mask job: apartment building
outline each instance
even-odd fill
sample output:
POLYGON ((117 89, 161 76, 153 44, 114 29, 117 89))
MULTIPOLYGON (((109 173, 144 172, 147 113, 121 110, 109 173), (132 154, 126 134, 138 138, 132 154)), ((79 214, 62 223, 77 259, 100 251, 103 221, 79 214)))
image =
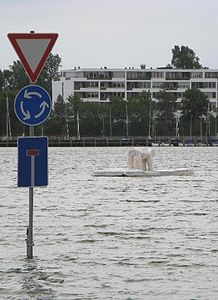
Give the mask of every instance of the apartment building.
POLYGON ((105 67, 97 69, 80 68, 80 67, 68 70, 64 70, 60 72, 60 79, 52 82, 52 94, 53 102, 57 100, 58 95, 61 95, 65 101, 71 95, 78 95, 82 101, 103 102, 107 102, 115 97, 121 97, 128 100, 131 97, 136 97, 143 91, 150 91, 154 100, 157 96, 157 93, 163 89, 170 93, 173 93, 178 101, 181 100, 185 91, 190 88, 198 88, 207 96, 211 103, 213 105, 217 107, 218 91, 218 69, 173 69, 159 68, 155 69, 151 68, 147 70, 144 64, 138 69, 131 67, 120 69, 109 69, 105 67))

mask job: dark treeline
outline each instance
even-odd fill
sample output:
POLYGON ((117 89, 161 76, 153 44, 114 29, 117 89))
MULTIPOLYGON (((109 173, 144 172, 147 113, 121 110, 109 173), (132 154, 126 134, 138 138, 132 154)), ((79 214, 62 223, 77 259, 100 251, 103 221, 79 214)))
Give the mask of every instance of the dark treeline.
MULTIPOLYGON (((39 135, 43 134, 52 137, 60 137, 65 138, 72 137, 79 138, 83 136, 93 136, 97 137, 112 136, 143 136, 147 137, 168 136, 201 136, 216 135, 217 129, 217 121, 215 108, 211 107, 209 101, 201 91, 196 89, 192 89, 185 92, 182 99, 179 103, 173 95, 165 90, 160 91, 155 99, 152 99, 150 92, 144 91, 137 97, 128 99, 128 103, 121 98, 114 98, 106 103, 100 103, 82 102, 78 96, 70 96, 65 103, 60 95, 55 102, 50 117, 41 125, 35 127, 35 133, 39 135)), ((29 80, 24 71, 20 61, 16 61, 6 70, 0 71, 0 137, 11 135, 15 137, 23 135, 28 135, 29 128, 21 123, 15 116, 13 105, 16 94, 20 89, 29 84, 29 80)), ((202 68, 197 57, 193 51, 187 47, 175 46, 172 50, 172 57, 171 64, 166 67, 179 68, 202 68)), ((57 79, 61 60, 60 56, 50 54, 45 66, 36 84, 43 86, 51 95, 52 79, 57 79)))
POLYGON ((92 136, 143 136, 147 137, 168 136, 203 136, 215 135, 216 129, 216 113, 210 105, 208 99, 200 90, 194 89, 190 89, 185 92, 181 102, 177 102, 172 93, 167 92, 163 90, 158 93, 158 97, 154 100, 151 96, 150 92, 143 91, 138 97, 130 98, 127 103, 121 98, 113 98, 110 102, 104 103, 99 103, 81 102, 77 96, 70 96, 65 104, 61 96, 59 96, 54 106, 51 118, 46 124, 46 129, 49 136, 71 137, 92 136))

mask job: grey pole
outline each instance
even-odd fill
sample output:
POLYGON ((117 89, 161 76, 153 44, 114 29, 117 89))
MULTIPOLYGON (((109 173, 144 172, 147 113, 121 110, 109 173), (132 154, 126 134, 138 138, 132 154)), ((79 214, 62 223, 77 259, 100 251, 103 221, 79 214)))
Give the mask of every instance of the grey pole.
MULTIPOLYGON (((28 259, 32 259, 33 257, 33 193, 34 193, 33 189, 35 178, 34 180, 35 174, 35 168, 34 157, 31 156, 31 187, 29 187, 29 225, 27 231, 27 257, 28 259)), ((34 126, 30 126, 29 131, 29 136, 34 136, 34 126)), ((35 33, 35 31, 30 31, 30 33, 35 33)), ((31 82, 30 80, 30 84, 33 84, 32 80, 31 82)))
MULTIPOLYGON (((33 191, 34 193, 33 188, 35 181, 35 160, 34 156, 31 156, 31 187, 29 187, 29 224, 27 232, 27 257, 28 259, 32 259, 33 257, 33 244, 34 246, 33 239, 33 191)), ((30 126, 29 134, 30 136, 34 136, 34 126, 30 126)))

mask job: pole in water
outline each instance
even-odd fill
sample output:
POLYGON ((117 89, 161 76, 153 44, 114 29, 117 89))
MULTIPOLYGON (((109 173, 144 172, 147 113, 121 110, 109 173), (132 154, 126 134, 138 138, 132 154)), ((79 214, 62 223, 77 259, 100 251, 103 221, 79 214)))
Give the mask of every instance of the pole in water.
POLYGON ((33 240, 33 187, 30 187, 29 190, 29 225, 27 229, 27 257, 28 259, 32 259, 33 257, 33 245, 34 247, 33 240))
MULTIPOLYGON (((28 259, 32 259, 33 257, 33 244, 34 246, 33 239, 33 197, 34 191, 33 191, 35 172, 35 167, 34 160, 31 156, 31 187, 29 187, 29 224, 27 232, 27 257, 28 259)), ((30 126, 29 129, 29 136, 34 136, 34 126, 30 126)), ((30 33, 34 34, 34 31, 30 31, 30 33)), ((29 84, 33 84, 32 80, 29 84)))
MULTIPOLYGON (((32 259, 33 257, 33 245, 34 247, 33 238, 33 196, 34 192, 33 189, 35 182, 35 160, 33 156, 31 156, 31 187, 29 187, 29 225, 27 231, 27 241, 26 239, 27 245, 27 257, 28 259, 32 259)), ((30 136, 34 136, 34 126, 30 126, 29 134, 30 136)))

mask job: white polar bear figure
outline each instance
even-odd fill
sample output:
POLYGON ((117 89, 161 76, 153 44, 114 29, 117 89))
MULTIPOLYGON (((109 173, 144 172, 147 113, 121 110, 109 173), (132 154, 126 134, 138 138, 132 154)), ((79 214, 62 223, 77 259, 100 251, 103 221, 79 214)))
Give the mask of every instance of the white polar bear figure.
POLYGON ((152 171, 153 161, 153 160, 152 156, 154 155, 154 151, 153 150, 149 148, 139 147, 135 147, 131 149, 130 149, 128 153, 128 162, 129 168, 138 169, 140 169, 146 171, 152 171))

